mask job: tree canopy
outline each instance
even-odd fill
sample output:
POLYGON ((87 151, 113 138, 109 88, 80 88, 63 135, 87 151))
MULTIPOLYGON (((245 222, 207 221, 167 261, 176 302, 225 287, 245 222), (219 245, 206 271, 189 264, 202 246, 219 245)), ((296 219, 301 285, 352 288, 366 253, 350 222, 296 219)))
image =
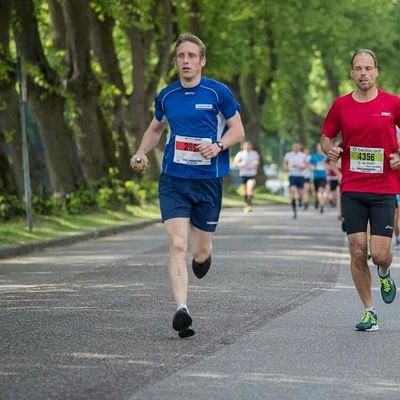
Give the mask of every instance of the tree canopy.
MULTIPOLYGON (((227 83, 232 89, 240 104, 247 137, 266 159, 279 161, 273 142, 299 140, 310 147, 318 140, 322 120, 334 98, 353 89, 349 76, 351 54, 358 48, 371 48, 378 54, 380 72, 379 87, 395 93, 400 89, 400 78, 397 68, 400 51, 400 34, 397 28, 400 12, 400 0, 337 0, 333 2, 317 0, 5 0, 0 0, 0 193, 23 195, 19 98, 16 69, 19 55, 26 76, 29 113, 29 139, 33 185, 35 192, 45 195, 56 193, 64 195, 107 176, 111 167, 122 180, 138 179, 129 170, 129 158, 152 117, 154 98, 162 86, 177 78, 173 62, 173 42, 182 31, 189 31, 200 36, 207 46, 207 64, 203 74, 227 83)), ((160 150, 151 155, 150 179, 155 180, 159 173, 160 150)))

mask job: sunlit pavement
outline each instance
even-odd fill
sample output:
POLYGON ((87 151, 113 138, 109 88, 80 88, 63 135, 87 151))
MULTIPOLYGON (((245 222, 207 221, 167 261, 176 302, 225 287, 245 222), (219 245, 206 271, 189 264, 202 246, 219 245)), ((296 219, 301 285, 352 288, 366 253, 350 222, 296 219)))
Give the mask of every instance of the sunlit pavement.
MULTIPOLYGON (((400 367, 396 351, 400 328, 398 299, 390 306, 382 302, 375 278, 373 293, 381 330, 371 333, 354 332, 353 326, 361 318, 362 308, 350 277, 345 237, 332 209, 322 216, 313 210, 299 213, 298 220, 292 221, 289 206, 265 206, 246 214, 240 209, 225 209, 214 242, 213 265, 208 276, 199 282, 190 271, 189 307, 193 316, 196 336, 182 341, 170 327, 174 308, 168 283, 166 237, 162 224, 69 246, 53 248, 17 258, 0 260, 1 353, 0 376, 1 398, 10 399, 208 399, 342 399, 358 398, 375 399, 400 396, 398 373, 400 367)), ((398 258, 396 254, 392 276, 398 278, 398 258)))

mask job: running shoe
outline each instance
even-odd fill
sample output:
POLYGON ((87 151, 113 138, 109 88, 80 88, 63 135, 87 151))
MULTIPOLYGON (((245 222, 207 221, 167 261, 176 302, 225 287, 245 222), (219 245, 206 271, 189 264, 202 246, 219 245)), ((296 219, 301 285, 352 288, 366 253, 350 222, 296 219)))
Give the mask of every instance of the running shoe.
POLYGON ((376 331, 379 329, 377 317, 377 314, 372 311, 366 310, 364 310, 364 313, 362 318, 360 322, 355 326, 355 330, 360 331, 368 331, 368 332, 372 331, 376 331))
POLYGON ((252 212, 252 207, 250 206, 245 206, 244 208, 244 212, 247 213, 248 213, 252 212))
POLYGON ((383 278, 379 276, 379 266, 378 268, 378 273, 381 292, 381 295, 384 302, 388 304, 392 303, 394 301, 396 294, 396 287, 395 283, 391 277, 390 272, 389 275, 383 278))
POLYGON ((202 279, 208 272, 210 268, 212 259, 210 254, 210 256, 202 263, 197 263, 193 258, 192 261, 192 269, 194 274, 198 279, 202 279))
POLYGON ((174 330, 178 331, 178 333, 179 337, 184 338, 189 337, 194 335, 195 333, 191 325, 192 323, 192 319, 188 311, 184 308, 181 308, 175 312, 173 319, 172 326, 174 330))

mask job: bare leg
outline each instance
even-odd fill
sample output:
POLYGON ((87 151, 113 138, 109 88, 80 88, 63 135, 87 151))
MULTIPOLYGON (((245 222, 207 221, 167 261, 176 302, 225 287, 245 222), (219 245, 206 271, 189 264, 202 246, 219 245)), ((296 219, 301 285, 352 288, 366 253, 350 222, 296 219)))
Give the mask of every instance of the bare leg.
POLYGON ((296 201, 297 187, 295 186, 290 186, 289 191, 290 191, 291 205, 294 215, 295 218, 297 213, 296 201))
POLYGON ((190 237, 191 249, 192 255, 196 262, 200 264, 204 262, 208 258, 211 253, 212 249, 212 241, 213 233, 209 232, 203 231, 191 225, 190 232, 190 237))
POLYGON ((186 255, 188 244, 190 226, 190 222, 188 218, 175 218, 164 221, 164 224, 166 228, 169 239, 169 274, 170 282, 174 298, 177 305, 183 304, 187 304, 188 284, 188 275, 186 263, 186 255))
POLYGON ((367 261, 367 232, 361 232, 348 235, 350 255, 351 257, 351 271, 353 279, 355 285, 364 308, 372 307, 371 279, 371 275, 367 261))
POLYGON ((251 211, 251 208, 253 193, 254 188, 256 184, 256 180, 254 179, 250 179, 248 180, 247 180, 244 186, 244 189, 245 193, 244 197, 246 205, 244 211, 251 211))
POLYGON ((392 262, 391 245, 391 238, 382 236, 372 235, 370 240, 371 248, 372 261, 373 261, 375 265, 379 266, 382 270, 383 273, 389 268, 392 262))

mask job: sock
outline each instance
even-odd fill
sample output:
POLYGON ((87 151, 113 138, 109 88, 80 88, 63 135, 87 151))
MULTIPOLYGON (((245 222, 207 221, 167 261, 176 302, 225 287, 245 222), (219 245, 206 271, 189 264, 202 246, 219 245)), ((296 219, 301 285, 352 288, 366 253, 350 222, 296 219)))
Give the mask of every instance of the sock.
POLYGON ((371 307, 369 307, 364 310, 369 311, 370 311, 374 313, 375 315, 376 313, 375 309, 372 305, 371 307))
POLYGON ((179 304, 181 305, 177 306, 177 310, 184 309, 189 313, 189 312, 188 308, 186 304, 179 304))
POLYGON ((254 196, 248 196, 248 205, 251 206, 252 201, 252 197, 254 196))
POLYGON ((249 200, 247 195, 245 195, 244 198, 245 203, 248 205, 249 204, 249 200))
POLYGON ((378 275, 382 278, 387 278, 385 277, 389 276, 390 272, 390 267, 388 268, 386 272, 383 272, 380 266, 378 266, 378 275))
POLYGON ((296 213, 296 201, 294 198, 292 201, 292 208, 294 213, 296 213))

